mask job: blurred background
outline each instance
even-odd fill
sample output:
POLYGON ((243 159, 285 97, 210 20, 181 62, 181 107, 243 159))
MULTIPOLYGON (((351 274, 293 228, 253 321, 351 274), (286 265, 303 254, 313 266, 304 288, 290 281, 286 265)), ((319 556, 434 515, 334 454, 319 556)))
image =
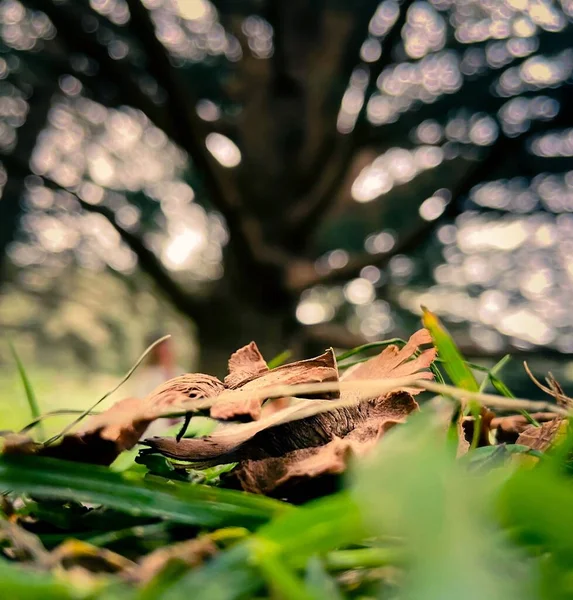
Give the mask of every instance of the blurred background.
POLYGON ((536 370, 552 369, 565 386, 573 377, 573 147, 573 0, 25 0, 0 0, 0 381, 3 429, 23 397, 6 340, 14 341, 45 409, 92 400, 132 364, 154 335, 173 334, 165 372, 197 369, 222 375, 229 353, 254 338, 268 359, 288 348, 295 357, 411 333, 418 326, 421 304, 442 316, 468 358, 489 365, 508 352, 516 356, 507 374, 516 392, 534 396, 536 391, 522 375, 521 360, 528 360, 536 370))

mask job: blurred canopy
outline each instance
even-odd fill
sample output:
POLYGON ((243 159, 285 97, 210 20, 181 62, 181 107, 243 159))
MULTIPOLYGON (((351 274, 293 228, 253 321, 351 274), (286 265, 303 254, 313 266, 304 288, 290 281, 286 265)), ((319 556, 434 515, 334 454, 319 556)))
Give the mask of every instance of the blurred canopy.
POLYGON ((1 0, 0 5, 0 184, 0 256, 6 256, 1 278, 0 328, 41 339, 40 346, 50 349, 73 343, 79 359, 89 361, 94 346, 106 344, 119 354, 138 323, 142 335, 185 318, 195 326, 206 368, 219 372, 229 351, 255 338, 269 357, 290 345, 301 352, 328 345, 347 346, 408 331, 423 303, 456 325, 462 347, 471 355, 529 350, 539 345, 556 352, 573 352, 573 234, 573 0, 90 0, 1 0))

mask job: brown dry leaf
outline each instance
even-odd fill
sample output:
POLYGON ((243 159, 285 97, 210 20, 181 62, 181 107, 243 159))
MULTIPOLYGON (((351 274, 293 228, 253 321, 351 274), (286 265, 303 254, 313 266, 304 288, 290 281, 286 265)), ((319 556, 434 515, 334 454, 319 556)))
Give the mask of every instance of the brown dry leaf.
POLYGON ((403 423, 411 412, 418 410, 418 405, 408 392, 397 392, 380 398, 365 401, 350 407, 344 407, 297 421, 293 421, 259 433, 240 449, 239 456, 240 464, 233 474, 243 490, 255 493, 283 496, 292 488, 305 481, 324 475, 338 475, 345 471, 350 456, 360 456, 370 451, 387 431, 399 423, 403 423))
MULTIPOLYGON (((419 408, 407 387, 366 400, 355 390, 343 392, 341 401, 349 401, 349 406, 340 406, 319 414, 305 415, 304 411, 310 406, 317 406, 320 400, 302 400, 274 414, 255 422, 225 427, 208 437, 177 441, 171 438, 154 438, 144 441, 147 445, 169 457, 183 459, 206 465, 238 461, 239 465, 230 476, 243 490, 284 497, 285 493, 292 499, 291 490, 304 480, 307 492, 309 480, 322 476, 337 475, 345 470, 349 456, 367 453, 387 430, 405 420, 410 413, 419 408)), ((394 346, 388 347, 379 355, 347 371, 343 377, 348 381, 370 379, 405 377, 413 375, 426 379, 432 378, 432 374, 424 369, 428 368, 435 357, 435 349, 426 350, 413 359, 409 360, 422 344, 432 342, 426 329, 415 333, 401 350, 394 346)), ((328 405, 329 401, 322 401, 322 407, 328 405)), ((303 360, 299 365, 313 363, 303 360)), ((327 360, 327 354, 318 358, 327 360)))
MULTIPOLYGON (((346 381, 405 377, 415 374, 421 379, 433 379, 432 373, 424 370, 428 368, 436 357, 436 351, 433 347, 424 351, 418 356, 410 360, 422 345, 431 344, 432 340, 429 332, 425 329, 421 329, 413 334, 402 349, 394 345, 388 346, 378 355, 364 362, 351 367, 341 376, 341 380, 346 381)), ((421 392, 421 388, 409 388, 404 390, 413 395, 421 392)))
POLYGON ((28 435, 11 432, 6 432, 2 434, 2 454, 35 454, 41 446, 30 437, 28 435))
MULTIPOLYGON (((66 434, 58 445, 41 446, 26 438, 9 438, 5 443, 8 452, 29 452, 81 462, 108 465, 123 451, 132 448, 140 439, 151 422, 170 413, 203 410, 210 407, 212 416, 221 419, 248 417, 255 420, 244 424, 223 426, 210 437, 177 441, 171 438, 153 438, 145 443, 167 455, 209 465, 239 460, 242 464, 237 473, 244 473, 244 486, 270 491, 291 479, 295 480, 305 473, 339 472, 349 452, 359 454, 374 444, 387 427, 402 421, 417 406, 410 394, 421 390, 399 389, 365 401, 358 390, 345 392, 343 405, 329 413, 331 399, 339 397, 339 392, 322 392, 316 400, 293 400, 292 404, 259 420, 263 401, 277 396, 277 386, 338 382, 338 370, 332 348, 316 358, 296 362, 269 370, 256 345, 252 343, 234 353, 229 362, 229 374, 225 380, 229 389, 217 378, 202 374, 188 374, 167 381, 142 400, 126 398, 100 414, 86 419, 76 432, 66 434), (269 456, 256 455, 257 444, 264 448, 266 438, 281 441, 269 456), (281 475, 269 459, 281 457, 287 468, 281 475), (262 481, 264 467, 278 472, 269 474, 267 484, 262 481), (247 461, 251 461, 258 474, 248 474, 247 461), (247 484, 249 477, 258 484, 247 484)), ((435 357, 435 349, 426 350, 412 359, 422 344, 431 342, 428 331, 422 330, 415 333, 401 350, 391 345, 379 355, 347 371, 344 376, 346 381, 405 377, 415 374, 422 379, 433 377, 426 369, 435 357)))
POLYGON ((254 378, 264 373, 269 371, 268 365, 261 354, 255 342, 251 343, 241 348, 231 355, 228 364, 229 374, 225 377, 224 382, 225 386, 230 389, 235 389, 254 378))
POLYGON ((3 453, 36 454, 78 462, 103 465, 110 465, 122 451, 133 448, 153 421, 170 413, 192 410, 195 405, 224 391, 223 383, 215 377, 202 374, 187 374, 173 379, 158 387, 144 399, 132 398, 122 399, 100 414, 89 417, 79 424, 77 431, 66 434, 58 444, 46 446, 35 442, 28 437, 15 434, 8 435, 4 441, 3 453))
POLYGON ((162 547, 152 552, 141 559, 137 565, 130 569, 126 574, 128 579, 142 585, 147 584, 170 564, 175 562, 179 562, 189 567, 197 567, 216 554, 218 549, 214 542, 207 536, 196 538, 162 547))
POLYGON ((565 435, 567 424, 567 420, 562 418, 555 418, 542 424, 538 427, 530 424, 518 437, 516 443, 520 444, 541 452, 547 451, 557 440, 565 435))
MULTIPOLYGON (((258 393, 265 388, 280 385, 290 385, 307 383, 338 382, 338 372, 333 351, 330 349, 318 357, 287 364, 271 370, 262 370, 261 365, 264 361, 253 341, 249 346, 244 347, 232 356, 229 365, 230 374, 224 379, 227 384, 230 376, 232 384, 241 381, 240 386, 233 386, 241 395, 235 400, 232 393, 225 394, 226 399, 211 406, 210 417, 223 420, 248 418, 250 420, 260 419, 263 400, 258 393), (257 397, 246 399, 242 397, 244 392, 257 392, 257 397), (258 373, 252 373, 256 369, 258 373)), ((334 398, 339 397, 335 392, 320 396, 334 398)))
MULTIPOLYGON (((490 433, 492 428, 492 423, 495 417, 495 413, 490 410, 486 407, 482 405, 480 412, 479 426, 480 428, 477 443, 477 447, 491 446, 490 433)), ((467 444, 467 452, 470 449, 474 434, 474 429, 476 421, 474 416, 464 416, 461 412, 459 422, 461 429, 461 433, 467 444)), ((458 450, 462 448, 466 449, 466 445, 460 439, 458 450)))
POLYGON ((175 411, 188 399, 178 391, 166 392, 155 398, 153 402, 148 399, 126 398, 116 403, 108 410, 87 419, 81 424, 78 431, 66 434, 59 444, 39 448, 37 453, 46 456, 84 463, 108 465, 123 451, 133 448, 145 432, 150 423, 164 415, 170 410, 175 411))
POLYGON ((9 547, 4 550, 10 557, 21 561, 24 560, 33 562, 36 567, 47 569, 51 567, 50 553, 45 548, 39 538, 34 534, 16 524, 0 518, 0 541, 9 543, 9 547))
MULTIPOLYGON (((496 417, 491 421, 491 429, 496 430, 496 439, 498 443, 515 443, 520 434, 531 425, 528 419, 521 415, 508 415, 510 416, 496 417)), ((558 415, 548 412, 539 412, 530 414, 537 422, 542 423, 556 419, 558 415)))

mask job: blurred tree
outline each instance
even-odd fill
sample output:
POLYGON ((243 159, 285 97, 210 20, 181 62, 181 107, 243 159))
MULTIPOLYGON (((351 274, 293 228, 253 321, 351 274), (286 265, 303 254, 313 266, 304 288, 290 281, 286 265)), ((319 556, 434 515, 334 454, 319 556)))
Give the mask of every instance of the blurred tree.
POLYGON ((573 350, 573 323, 543 319, 536 311, 556 308, 547 301, 553 285, 570 295, 573 276, 565 262, 571 246, 549 255, 554 239, 568 239, 572 225, 564 213, 573 211, 573 128, 571 77, 573 66, 571 0, 433 0, 429 1, 259 0, 1 0, 0 5, 2 52, 0 59, 0 136, 4 189, 0 207, 0 249, 27 277, 5 268, 6 278, 46 294, 72 262, 89 269, 108 268, 129 277, 137 265, 180 312, 194 320, 207 369, 220 370, 230 350, 254 338, 269 355, 289 345, 349 345, 403 329, 390 306, 414 314, 422 300, 452 319, 471 323, 464 342, 475 352, 497 352, 539 344, 565 351, 573 350), (29 284, 34 269, 48 271, 51 285, 29 284), (511 279, 503 279, 503 270, 516 270, 511 279))

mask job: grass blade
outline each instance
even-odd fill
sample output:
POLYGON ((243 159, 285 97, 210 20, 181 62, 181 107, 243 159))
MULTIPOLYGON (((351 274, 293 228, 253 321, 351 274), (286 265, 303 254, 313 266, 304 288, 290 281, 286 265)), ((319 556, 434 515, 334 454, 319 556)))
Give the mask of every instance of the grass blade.
POLYGON ((425 328, 430 332, 435 346, 442 361, 445 370, 454 385, 465 390, 479 392, 479 386, 473 373, 465 361, 452 338, 437 317, 427 309, 423 307, 423 316, 422 320, 425 328))
POLYGON ((354 348, 336 357, 337 362, 345 360, 355 355, 367 350, 376 348, 385 347, 389 345, 394 344, 402 346, 406 344, 405 340, 398 338, 391 338, 391 339, 368 343, 354 348))
POLYGON ((508 354, 498 361, 487 373, 480 385, 479 390, 480 392, 484 392, 489 382, 502 394, 507 397, 514 397, 514 396, 504 383, 496 377, 501 370, 509 361, 512 356, 508 354), (494 383, 496 379, 500 388, 499 390, 494 383))
MULTIPOLYGON (((511 359, 511 355, 507 354, 499 361, 491 369, 487 371, 487 375, 482 382, 480 386, 480 392, 484 392, 489 381, 495 390, 505 397, 511 398, 515 398, 515 396, 503 381, 496 376, 501 370, 511 359)), ((520 414, 526 418, 529 423, 537 427, 540 426, 539 422, 532 417, 528 411, 522 409, 519 410, 520 414)))
POLYGON ((195 484, 161 483, 157 481, 143 481, 116 473, 105 468, 31 456, 5 456, 0 458, 0 489, 8 489, 35 497, 75 501, 99 504, 132 514, 158 517, 182 524, 216 527, 227 525, 238 525, 246 527, 255 527, 286 511, 295 510, 291 505, 260 496, 195 484))
MULTIPOLYGON (((9 347, 17 367, 31 413, 32 419, 36 420, 40 418, 41 414, 38 402, 31 383, 24 366, 13 344, 9 341, 9 347)), ((40 425, 38 429, 40 436, 43 437, 44 433, 42 426, 40 425)))
POLYGON ((273 358, 268 362, 268 368, 273 369, 282 365, 288 361, 292 355, 292 350, 285 350, 273 358))
POLYGON ((203 567, 188 573, 168 590, 161 600, 178 600, 183 592, 189 596, 195 593, 205 598, 221 600, 234 600, 240 598, 251 597, 261 584, 260 575, 255 568, 254 560, 258 545, 262 540, 275 548, 277 560, 283 561, 292 569, 303 569, 311 556, 323 554, 327 552, 359 541, 367 536, 365 526, 358 506, 352 497, 345 493, 339 493, 316 501, 273 520, 256 531, 256 540, 252 537, 215 557, 212 561, 203 567))
POLYGON ((50 445, 66 434, 69 431, 78 423, 91 413, 98 405, 110 396, 126 382, 140 365, 148 354, 157 346, 172 336, 166 335, 152 343, 143 353, 116 386, 109 391, 96 401, 92 406, 81 413, 79 417, 67 426, 58 434, 54 436, 45 442, 45 445, 50 445))

